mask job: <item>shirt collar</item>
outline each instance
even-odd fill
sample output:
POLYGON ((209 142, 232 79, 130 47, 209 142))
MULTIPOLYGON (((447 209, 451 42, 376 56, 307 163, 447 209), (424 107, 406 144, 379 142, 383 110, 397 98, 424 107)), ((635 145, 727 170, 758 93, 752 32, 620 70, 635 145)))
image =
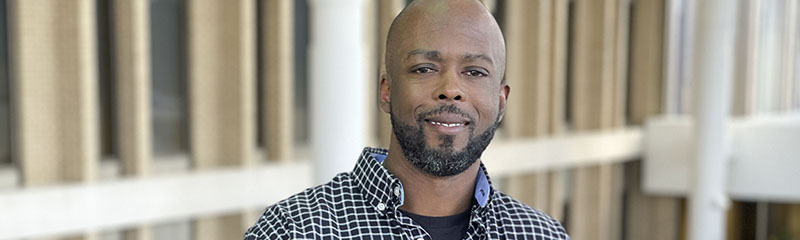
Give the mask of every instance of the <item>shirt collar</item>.
MULTIPOLYGON (((362 188, 365 195, 374 206, 381 204, 392 204, 384 207, 396 209, 404 204, 404 190, 401 181, 381 165, 389 152, 385 149, 368 147, 363 150, 357 163, 353 171, 354 178, 358 185, 362 188)), ((476 179, 474 198, 480 208, 484 208, 490 200, 492 193, 491 182, 486 173, 485 166, 481 163, 476 179)))

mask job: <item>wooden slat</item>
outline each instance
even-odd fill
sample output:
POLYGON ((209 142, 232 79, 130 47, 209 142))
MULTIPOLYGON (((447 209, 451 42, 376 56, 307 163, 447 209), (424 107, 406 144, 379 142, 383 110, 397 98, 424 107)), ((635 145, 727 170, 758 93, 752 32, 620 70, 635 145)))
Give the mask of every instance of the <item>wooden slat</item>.
MULTIPOLYGON (((551 102, 549 114, 549 130, 552 135, 559 135, 565 133, 566 123, 565 117, 566 105, 566 100, 567 65, 568 61, 567 53, 569 22, 568 24, 569 4, 568 0, 553 0, 553 6, 552 46, 552 56, 551 61, 552 67, 551 74, 551 102)), ((567 170, 561 169, 556 169, 550 172, 550 185, 548 213, 554 218, 563 222, 567 196, 567 170)))
POLYGON ((14 115, 17 128, 15 139, 17 156, 22 166, 23 184, 28 187, 55 184, 66 181, 88 182, 96 179, 99 157, 98 128, 97 78, 95 26, 93 21, 94 1, 84 0, 67 1, 11 1, 9 10, 12 21, 10 35, 12 43, 10 58, 14 63, 12 72, 14 81, 13 88, 16 113, 14 115))
POLYGON ((733 88, 735 96, 740 96, 732 99, 732 113, 736 116, 745 116, 750 115, 756 112, 756 83, 755 85, 756 74, 759 39, 759 20, 761 17, 760 11, 761 1, 744 1, 739 13, 741 15, 740 22, 742 26, 740 37, 739 46, 744 51, 737 51, 737 64, 735 82, 733 88))
POLYGON ((294 139, 293 129, 294 67, 294 2, 290 0, 261 0, 261 13, 263 20, 261 32, 264 34, 262 40, 262 53, 264 60, 261 67, 265 71, 261 80, 265 96, 263 102, 265 116, 262 123, 264 127, 263 137, 266 145, 268 159, 282 161, 287 161, 292 158, 294 139))
POLYGON ((784 1, 784 28, 783 32, 784 36, 783 41, 784 45, 781 51, 783 51, 783 57, 782 61, 783 65, 781 69, 781 87, 779 103, 780 109, 781 111, 786 112, 793 110, 793 96, 795 89, 797 59, 798 25, 800 25, 800 16, 798 16, 798 1, 794 0, 784 1))
MULTIPOLYGON (((378 49, 380 74, 386 74, 385 57, 386 40, 389 29, 393 20, 405 6, 405 0, 383 0, 378 2, 378 49)), ((388 147, 392 132, 391 124, 389 114, 379 110, 377 112, 377 117, 378 144, 383 147, 388 147)), ((377 84, 374 88, 370 88, 376 92, 368 99, 377 99, 377 84)), ((374 100, 375 104, 377 104, 378 100, 374 100)))
POLYGON ((114 5, 115 41, 115 59, 116 101, 119 137, 119 152, 123 174, 130 176, 148 176, 151 170, 152 147, 151 92, 149 9, 148 1, 116 1, 114 5))
MULTIPOLYGON (((620 62, 621 44, 620 27, 626 27, 627 12, 621 12, 620 4, 625 4, 624 0, 584 1, 575 1, 575 26, 572 45, 574 50, 570 60, 572 64, 572 106, 573 126, 576 131, 581 131, 612 128, 618 125, 620 121, 615 119, 624 108, 618 100, 622 82, 620 70, 626 62, 620 62)), ((621 239, 621 215, 623 166, 618 164, 614 165, 602 165, 575 169, 569 226, 573 239, 621 239)))
MULTIPOLYGON (((144 177, 150 175, 152 167, 152 134, 151 99, 150 22, 149 5, 147 1, 139 0, 135 1, 118 1, 113 4, 114 20, 115 59, 114 72, 116 83, 117 128, 119 132, 118 146, 120 160, 122 164, 122 174, 127 176, 144 177)), ((152 239, 152 229, 146 224, 141 224, 131 229, 123 231, 123 237, 128 240, 143 240, 152 239)))
POLYGON ((630 86, 631 97, 629 101, 631 109, 630 123, 637 125, 643 124, 648 117, 662 112, 662 98, 663 66, 664 22, 665 0, 634 0, 633 5, 636 12, 631 22, 631 37, 630 86))
MULTIPOLYGON (((95 0, 43 1, 9 1, 11 55, 13 87, 14 119, 17 128, 13 139, 18 160, 21 164, 23 186, 30 187, 58 184, 68 182, 91 182, 97 179, 100 152, 99 143, 98 114, 99 110, 98 95, 95 11, 95 0)), ((96 235, 87 233, 69 239, 91 239, 96 235)))
POLYGON ((548 134, 550 105, 551 49, 552 1, 534 1, 513 0, 506 2, 505 20, 505 33, 507 41, 507 63, 506 78, 508 83, 514 91, 508 100, 508 110, 504 120, 506 127, 506 135, 510 137, 541 136, 548 134))
MULTIPOLYGON (((228 2, 193 0, 187 2, 188 34, 188 71, 190 110, 190 135, 192 161, 196 169, 201 170, 227 166, 247 166, 253 162, 253 153, 255 146, 255 63, 256 59, 255 34, 255 1, 236 1, 228 2)), ((194 229, 197 239, 232 239, 241 238, 241 234, 251 224, 249 214, 231 214, 219 217, 201 217, 196 220, 194 229)))
MULTIPOLYGON (((630 97, 627 101, 630 107, 630 124, 642 125, 648 117, 659 114, 663 111, 662 94, 664 71, 664 34, 665 0, 633 0, 633 6, 634 12, 631 19, 630 66, 630 97)), ((627 239, 677 239, 680 235, 680 199, 676 198, 645 195, 642 191, 639 163, 635 163, 626 170, 626 185, 626 210, 625 235, 627 239)))
POLYGON ((641 161, 629 163, 626 167, 625 171, 627 203, 626 208, 625 235, 625 239, 640 239, 669 240, 680 239, 681 233, 681 204, 680 199, 645 195, 642 191, 641 182, 641 161))
MULTIPOLYGON (((551 31, 553 19, 552 15, 553 1, 549 0, 541 1, 524 1, 519 0, 506 2, 505 16, 506 20, 507 52, 508 58, 506 78, 509 84, 514 90, 508 101, 509 111, 504 119, 508 125, 505 130, 508 136, 512 138, 544 136, 548 134, 549 130, 551 90, 551 72, 552 42, 551 31)), ((538 209, 545 212, 549 211, 549 195, 550 185, 548 172, 539 172, 509 177, 505 190, 521 201, 538 209)))

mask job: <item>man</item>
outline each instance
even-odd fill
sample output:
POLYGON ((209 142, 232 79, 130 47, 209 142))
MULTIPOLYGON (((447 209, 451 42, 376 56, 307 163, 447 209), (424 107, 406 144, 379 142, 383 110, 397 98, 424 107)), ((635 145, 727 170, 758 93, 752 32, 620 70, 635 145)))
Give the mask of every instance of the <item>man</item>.
POLYGON ((488 10, 476 0, 419 0, 412 3, 394 20, 388 35, 386 57, 387 73, 381 76, 379 99, 383 110, 391 115, 393 133, 389 150, 365 148, 352 172, 339 174, 329 183, 309 189, 269 207, 260 219, 245 235, 245 239, 532 239, 569 239, 561 225, 554 219, 513 199, 492 187, 480 157, 492 138, 503 116, 510 87, 504 82, 505 60, 505 43, 498 25, 488 10))

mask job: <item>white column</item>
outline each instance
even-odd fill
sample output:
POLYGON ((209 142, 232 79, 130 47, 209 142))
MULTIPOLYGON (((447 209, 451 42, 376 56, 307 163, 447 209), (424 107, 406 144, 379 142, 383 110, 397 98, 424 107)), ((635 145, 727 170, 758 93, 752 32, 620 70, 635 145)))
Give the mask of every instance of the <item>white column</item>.
POLYGON ((375 91, 368 88, 368 81, 378 81, 366 75, 367 47, 365 40, 368 33, 365 27, 366 13, 365 0, 308 0, 310 13, 309 69, 311 141, 312 158, 314 162, 315 183, 325 183, 338 173, 352 170, 360 152, 367 142, 367 132, 369 128, 367 120, 367 108, 371 99, 367 99, 366 91, 375 91))
POLYGON ((730 93, 734 70, 735 24, 737 1, 721 0, 696 1, 697 6, 694 61, 696 65, 693 69, 693 75, 696 86, 695 99, 695 119, 696 123, 695 136, 695 165, 690 199, 689 240, 725 240, 725 216, 729 201, 726 192, 727 152, 726 135, 730 109, 730 93))

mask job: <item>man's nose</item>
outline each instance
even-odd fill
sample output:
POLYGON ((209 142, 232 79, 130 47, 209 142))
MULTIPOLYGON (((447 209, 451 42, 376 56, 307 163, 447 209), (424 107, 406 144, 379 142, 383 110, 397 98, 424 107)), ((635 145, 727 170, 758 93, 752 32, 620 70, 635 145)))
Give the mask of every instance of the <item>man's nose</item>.
POLYGON ((438 100, 442 100, 465 101, 465 95, 459 86, 458 81, 456 74, 450 74, 446 74, 442 77, 440 85, 438 89, 434 93, 434 98, 438 100))

